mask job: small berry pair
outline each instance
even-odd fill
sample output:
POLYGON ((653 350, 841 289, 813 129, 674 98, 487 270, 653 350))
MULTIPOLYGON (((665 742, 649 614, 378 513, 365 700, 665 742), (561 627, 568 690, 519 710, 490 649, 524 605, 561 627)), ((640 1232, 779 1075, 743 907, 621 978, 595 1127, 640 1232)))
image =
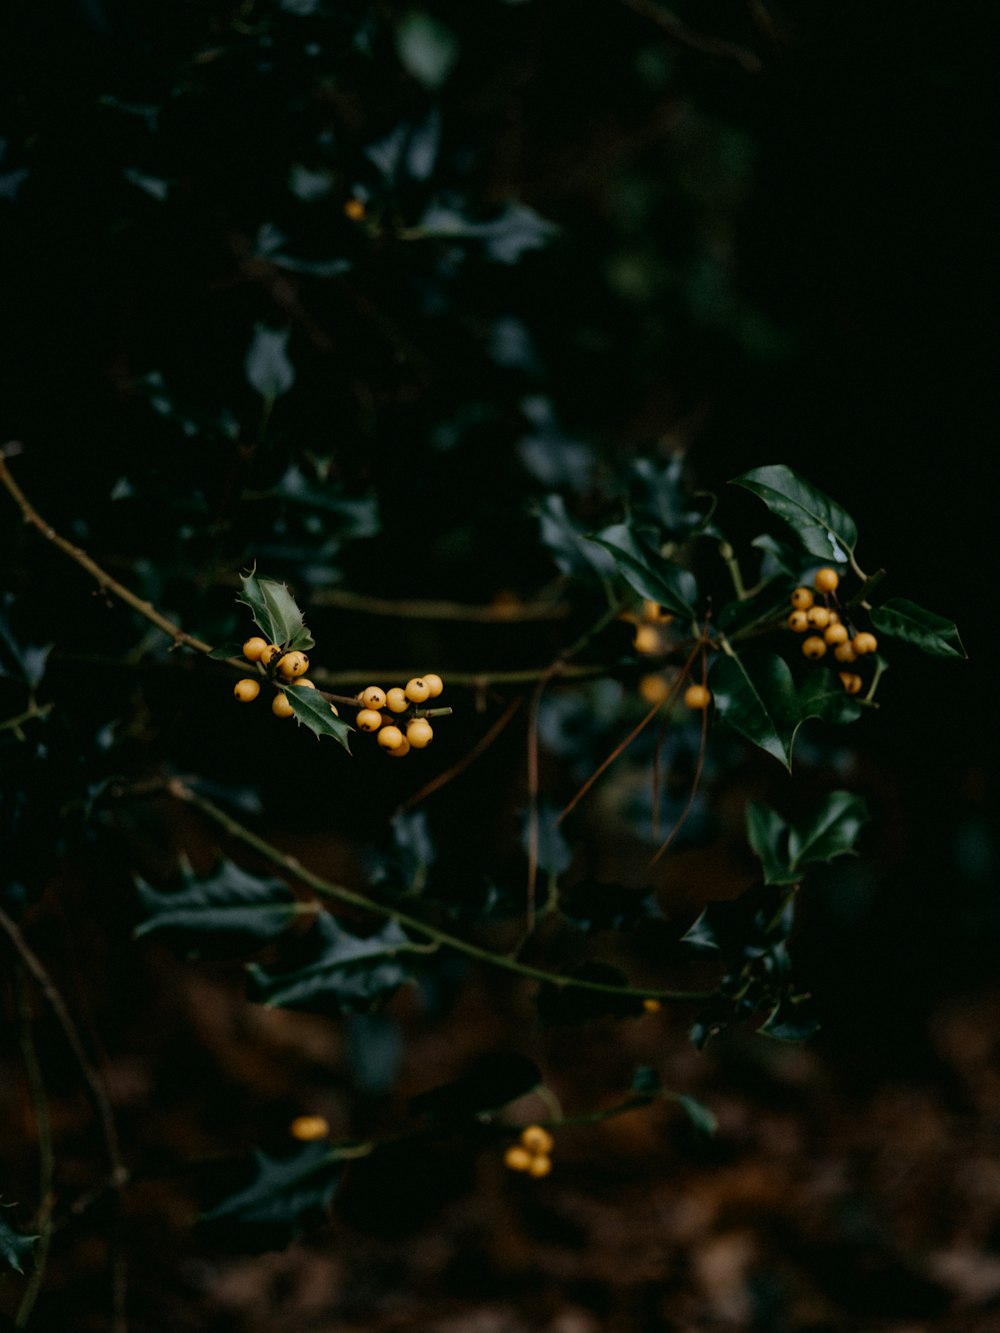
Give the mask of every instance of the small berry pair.
POLYGON ((504 1163, 510 1169, 528 1174, 534 1178, 542 1178, 548 1175, 552 1169, 551 1152, 554 1145, 554 1141, 551 1134, 540 1125, 528 1125, 521 1133, 519 1142, 509 1147, 504 1154, 504 1163))

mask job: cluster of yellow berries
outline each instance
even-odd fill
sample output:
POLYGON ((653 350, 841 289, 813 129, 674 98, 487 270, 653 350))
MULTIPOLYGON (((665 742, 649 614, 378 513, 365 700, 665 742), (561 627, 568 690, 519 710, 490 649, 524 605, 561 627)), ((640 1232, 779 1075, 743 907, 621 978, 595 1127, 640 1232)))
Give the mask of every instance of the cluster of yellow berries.
MULTIPOLYGON (((285 685, 300 688, 315 689, 314 683, 305 676, 309 668, 309 658, 305 653, 297 650, 283 652, 279 645, 271 644, 261 637, 252 637, 243 644, 242 651, 244 658, 251 662, 257 663, 267 671, 280 678, 285 685)), ((259 695, 261 686, 259 678, 245 677, 238 681, 234 687, 234 696, 241 703, 253 702, 259 695)), ((282 718, 292 717, 294 711, 292 705, 283 689, 279 688, 272 699, 271 709, 275 716, 282 718)), ((332 713, 338 714, 337 708, 331 703, 332 713)))
MULTIPOLYGON (((669 613, 665 612, 657 602, 645 599, 640 614, 630 613, 621 618, 631 621, 636 627, 633 642, 634 649, 641 654, 663 654, 668 648, 666 629, 675 618, 669 613)), ((672 684, 670 674, 663 672, 645 674, 640 680, 638 688, 641 699, 651 706, 664 702, 670 693, 672 684)), ((703 685, 692 684, 685 691, 683 698, 686 706, 695 711, 706 710, 711 701, 711 692, 703 685)))
MULTIPOLYGON (((792 610, 785 623, 795 632, 807 635, 802 644, 802 652, 810 660, 819 661, 831 650, 837 662, 845 665, 854 663, 859 658, 877 651, 878 641, 872 633, 864 631, 852 633, 835 608, 828 605, 830 595, 835 594, 840 580, 836 570, 825 566, 816 572, 813 589, 803 586, 796 588, 791 597, 792 610), (823 595, 824 602, 817 602, 815 593, 823 595)), ((843 671, 837 674, 847 694, 856 694, 862 689, 862 677, 855 672, 843 671)))
POLYGON ((378 743, 391 757, 403 757, 412 749, 425 749, 433 739, 433 729, 426 717, 414 716, 407 720, 401 717, 413 707, 440 696, 444 687, 440 676, 432 673, 409 680, 405 686, 386 690, 374 685, 367 686, 358 696, 359 710, 354 721, 359 730, 377 734, 378 743))
POLYGON ((512 1170, 526 1173, 535 1178, 542 1178, 548 1175, 552 1168, 551 1153, 554 1143, 552 1136, 540 1125, 529 1125, 522 1131, 519 1142, 509 1147, 504 1154, 504 1164, 512 1170))

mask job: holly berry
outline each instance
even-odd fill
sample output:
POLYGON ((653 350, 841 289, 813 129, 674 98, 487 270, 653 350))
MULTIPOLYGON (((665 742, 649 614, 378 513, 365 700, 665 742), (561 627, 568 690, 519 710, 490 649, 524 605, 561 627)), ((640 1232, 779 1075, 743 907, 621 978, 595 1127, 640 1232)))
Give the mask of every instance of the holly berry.
POLYGON ((844 672, 840 672, 839 677, 847 694, 852 695, 857 694, 862 688, 862 680, 861 676, 854 673, 844 672))
POLYGON ((711 692, 705 685, 693 684, 686 689, 683 697, 685 705, 690 709, 700 711, 708 708, 711 701, 711 692))
POLYGON ((813 606, 815 598, 812 590, 804 586, 800 586, 794 590, 791 596, 791 603, 794 608, 800 610, 807 610, 813 606))
POLYGON ((846 664, 852 663, 856 660, 857 654, 853 643, 849 641, 845 641, 838 644, 834 651, 834 656, 838 662, 846 664))
POLYGON ((643 603, 642 616, 644 620, 654 623, 664 624, 668 624, 673 620, 673 616, 669 613, 663 611, 660 604, 650 599, 645 599, 643 603))
POLYGON ((878 649, 878 642, 876 636, 868 632, 863 632, 856 635, 853 641, 854 648, 857 654, 861 655, 873 653, 878 649))
POLYGON ((835 646, 847 642, 849 637, 847 627, 840 623, 830 623, 824 632, 824 638, 828 645, 835 646))
POLYGON ((819 660, 827 653, 827 646, 823 638, 816 635, 811 635, 802 643, 802 651, 805 656, 811 660, 819 660))
POLYGON ((389 756, 396 758, 403 757, 410 752, 410 742, 404 736, 400 744, 395 748, 388 751, 389 756))
POLYGON ((651 654, 660 652, 662 648, 661 640, 658 631, 650 624, 640 624, 636 629, 633 641, 633 646, 637 652, 644 654, 651 654))
POLYGON ((505 1151, 503 1160, 506 1166, 510 1169, 521 1172, 528 1172, 533 1162, 532 1154, 520 1145, 513 1145, 505 1151))
POLYGON ((360 730, 368 732, 377 732, 382 725, 383 720, 381 714, 375 710, 366 708, 359 711, 355 720, 356 725, 360 730))
POLYGON ((824 593, 830 593, 836 590, 840 581, 840 577, 836 570, 830 567, 824 567, 817 571, 814 577, 814 585, 817 591, 824 593))
POLYGON ((407 682, 404 688, 404 692, 407 699, 414 703, 424 703, 430 696, 430 689, 424 678, 414 678, 407 682))
POLYGON ((295 1118, 289 1127, 289 1131, 293 1137, 302 1142, 311 1142, 326 1138, 330 1132, 330 1126, 325 1118, 315 1115, 304 1115, 295 1118))
POLYGON ((525 1127, 520 1136, 521 1143, 531 1154, 546 1154, 552 1151, 554 1144, 553 1136, 541 1126, 533 1124, 525 1127))
POLYGON ((309 660, 305 653, 298 651, 294 651, 284 654, 278 664, 278 670, 286 679, 293 680, 305 674, 309 667, 309 660))
POLYGON ((362 703, 366 709, 377 710, 385 706, 386 702, 386 695, 384 691, 378 687, 374 686, 368 686, 361 694, 360 698, 362 703))
POLYGON ((355 198, 351 198, 344 203, 343 210, 345 215, 349 220, 357 222, 363 221, 365 217, 365 205, 362 200, 355 198))
POLYGON ((787 624, 790 629, 797 633, 802 633, 806 631, 809 626, 808 613, 804 610, 793 610, 787 619, 787 624))
POLYGON ((271 708, 273 714, 278 717, 283 718, 291 717, 294 712, 293 706, 286 696, 284 692, 279 692, 274 697, 272 701, 271 708))
POLYGON ((547 1156, 539 1155, 532 1158, 528 1170, 528 1174, 536 1179, 545 1177, 552 1171, 552 1164, 551 1159, 547 1156))
POLYGON ((255 636, 250 638, 244 643, 242 648, 243 656, 249 660, 255 662, 259 660, 263 652, 267 649, 268 645, 266 640, 260 637, 255 636))
POLYGON ((254 700, 258 697, 260 690, 260 684, 256 679, 250 678, 243 678, 236 683, 234 687, 234 695, 237 700, 242 703, 250 702, 254 700))
POLYGON ((269 668, 276 658, 280 656, 281 650, 278 645, 270 644, 266 644, 258 659, 265 668, 269 668))
POLYGON ((399 728, 390 724, 381 728, 377 737, 378 743, 381 747, 391 752, 398 750, 404 742, 405 738, 399 728))
POLYGON ((391 712, 396 713, 400 713, 406 711, 409 706, 409 701, 404 690, 397 687, 389 690, 386 694, 386 705, 391 712))
POLYGON ((314 682, 304 677, 302 677, 295 681, 295 685, 298 687, 303 687, 311 689, 315 689, 315 685, 314 682))
POLYGON ((663 703, 670 691, 670 685, 664 676, 655 674, 649 674, 642 677, 639 682, 638 688, 641 699, 650 705, 663 703))
POLYGON ((418 749, 426 748, 433 739, 433 730, 429 722, 424 718, 417 718, 410 722, 406 731, 406 739, 411 747, 418 749))
POLYGON ((643 1000, 643 1009, 648 1014, 655 1014, 661 1012, 662 1006, 660 1001, 652 997, 648 997, 643 1000))
POLYGON ((807 620, 810 627, 821 629, 826 628, 830 622, 830 612, 828 608, 824 606, 816 605, 809 609, 807 613, 807 620))
POLYGON ((423 675, 422 679, 429 689, 429 698, 436 698, 440 696, 444 688, 444 684, 442 678, 438 675, 433 673, 423 675))

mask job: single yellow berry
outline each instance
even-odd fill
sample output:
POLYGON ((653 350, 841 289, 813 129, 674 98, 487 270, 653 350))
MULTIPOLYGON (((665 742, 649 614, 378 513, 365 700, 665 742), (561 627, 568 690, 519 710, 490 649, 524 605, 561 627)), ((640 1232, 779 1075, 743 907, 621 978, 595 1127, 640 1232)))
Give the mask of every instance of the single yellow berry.
POLYGON ((685 705, 691 710, 702 710, 707 709, 711 701, 711 691, 703 685, 693 684, 686 689, 683 697, 685 705))
POLYGON ((807 611, 807 618, 809 626, 813 628, 823 629, 829 625, 830 619, 830 611, 826 606, 815 605, 807 611))
POLYGON ((829 614, 829 624, 836 624, 841 622, 841 617, 837 610, 831 608, 829 614))
POLYGON ((837 645, 834 651, 834 656, 838 662, 846 664, 853 663, 856 659, 857 654, 853 643, 849 641, 843 641, 837 645))
POLYGON ((390 724, 381 728, 377 737, 378 743, 381 747, 391 752, 398 750, 405 740, 399 728, 390 724))
POLYGON ((830 593, 836 590, 840 581, 840 577, 836 570, 830 567, 824 567, 817 571, 814 577, 814 586, 820 593, 830 593))
POLYGON ((248 639, 243 645, 242 651, 245 658, 251 661, 255 662, 259 660, 263 652, 267 649, 268 645, 266 640, 260 637, 255 636, 248 639))
POLYGON ((237 682, 234 688, 234 695, 239 702, 244 703, 254 701, 258 696, 260 691, 260 684, 256 679, 250 678, 243 678, 237 682))
POLYGON ((520 1136, 521 1143, 531 1154, 549 1154, 555 1144, 552 1135, 541 1126, 533 1124, 525 1127, 520 1136))
POLYGON ((853 695, 859 692, 862 687, 862 680, 861 676, 854 673, 842 672, 838 674, 845 690, 849 695, 853 695))
POLYGON ((304 677, 300 677, 293 683, 298 687, 303 687, 311 689, 315 689, 315 685, 314 682, 304 677))
POLYGON ((365 708, 359 711, 355 719, 356 726, 361 730, 367 732, 377 732, 382 725, 383 720, 380 713, 374 710, 365 708))
POLYGON ((279 692, 273 697, 271 708, 274 715, 281 718, 291 717, 294 712, 292 704, 283 692, 279 692))
POLYGON ((270 667, 276 658, 280 656, 281 650, 278 645, 271 644, 267 644, 260 654, 258 659, 265 668, 270 667))
POLYGON ((659 603, 646 598, 643 603, 642 618, 650 623, 668 624, 673 620, 673 616, 669 613, 663 611, 659 603))
POLYGON ((656 674, 648 674, 641 678, 638 685, 638 691, 642 700, 649 705, 660 704, 665 700, 670 691, 670 684, 664 676, 656 674))
POLYGON ((349 220, 357 222, 364 220, 365 216, 365 205, 360 199, 352 198, 345 202, 343 209, 345 215, 349 220))
POLYGON ((806 631, 809 626, 808 613, 804 610, 793 610, 787 619, 787 624, 790 629, 797 633, 802 633, 806 631))
POLYGON ((292 1121, 288 1131, 296 1139, 303 1142, 311 1142, 326 1138, 330 1132, 330 1125, 325 1118, 315 1115, 304 1115, 296 1118, 292 1121))
POLYGON ((417 718, 409 723, 406 730, 406 738, 410 746, 417 749, 426 748, 431 742, 433 738, 433 730, 426 718, 417 718))
POLYGON ((424 703, 430 695, 430 689, 426 682, 423 678, 414 678, 407 682, 404 688, 404 692, 407 699, 414 703, 424 703))
POLYGON ((400 744, 395 748, 387 751, 388 755, 395 758, 403 757, 409 753, 411 747, 409 742, 404 736, 400 744))
POLYGON ((381 709, 386 703, 386 695, 384 691, 378 687, 374 686, 369 686, 360 694, 360 699, 365 708, 375 710, 381 709))
POLYGON ((651 1014, 655 1014, 661 1012, 662 1008, 662 1003, 657 999, 649 997, 643 1000, 643 1007, 646 1013, 651 1014))
POLYGON ((830 623, 824 631, 824 639, 829 645, 834 646, 847 642, 849 637, 847 627, 840 623, 830 623))
POLYGON ((534 1178, 544 1178, 551 1172, 552 1166, 551 1160, 548 1156, 542 1155, 536 1155, 531 1160, 528 1170, 528 1174, 534 1178))
POLYGON ((309 668, 309 660, 305 653, 298 651, 292 651, 283 656, 278 665, 279 672, 287 679, 291 680, 303 676, 309 668))
POLYGON ((878 642, 875 636, 868 632, 863 632, 856 635, 853 641, 854 648, 857 654, 861 655, 873 653, 877 650, 878 642))
POLYGON ((529 1170, 533 1161, 532 1154, 519 1145, 513 1145, 505 1151, 503 1161, 508 1168, 516 1171, 525 1172, 529 1170))
POLYGON ((405 711, 409 706, 409 701, 404 690, 397 687, 389 690, 386 695, 386 704, 390 711, 394 713, 400 713, 405 711))
POLYGON ((827 646, 823 639, 817 635, 811 635, 802 643, 802 650, 805 656, 812 660, 819 660, 827 653, 827 646))
POLYGON ((800 610, 807 610, 812 607, 814 600, 814 595, 812 590, 804 586, 800 586, 791 594, 791 603, 794 608, 800 610))
POLYGON ((662 651, 662 643, 659 633, 651 624, 640 624, 636 629, 633 644, 636 651, 643 654, 654 654, 662 651))
POLYGON ((442 678, 433 672, 422 676, 424 683, 428 686, 430 698, 436 698, 440 696, 444 688, 444 684, 442 678))

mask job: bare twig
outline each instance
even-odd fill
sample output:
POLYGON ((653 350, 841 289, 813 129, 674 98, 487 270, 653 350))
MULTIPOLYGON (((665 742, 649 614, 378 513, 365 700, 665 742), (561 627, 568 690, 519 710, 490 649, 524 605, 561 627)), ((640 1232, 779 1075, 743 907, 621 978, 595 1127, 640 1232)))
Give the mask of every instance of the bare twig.
POLYGON ((399 810, 404 811, 414 807, 435 792, 456 778, 470 766, 476 759, 490 747, 506 727, 523 702, 523 697, 517 696, 509 702, 504 710, 480 740, 458 761, 443 773, 438 775, 400 805, 399 810))
POLYGON ((699 32, 690 28, 676 15, 654 0, 619 0, 628 8, 640 16, 654 23, 673 40, 699 52, 733 60, 749 73, 756 74, 763 68, 762 61, 756 54, 736 43, 699 32))

